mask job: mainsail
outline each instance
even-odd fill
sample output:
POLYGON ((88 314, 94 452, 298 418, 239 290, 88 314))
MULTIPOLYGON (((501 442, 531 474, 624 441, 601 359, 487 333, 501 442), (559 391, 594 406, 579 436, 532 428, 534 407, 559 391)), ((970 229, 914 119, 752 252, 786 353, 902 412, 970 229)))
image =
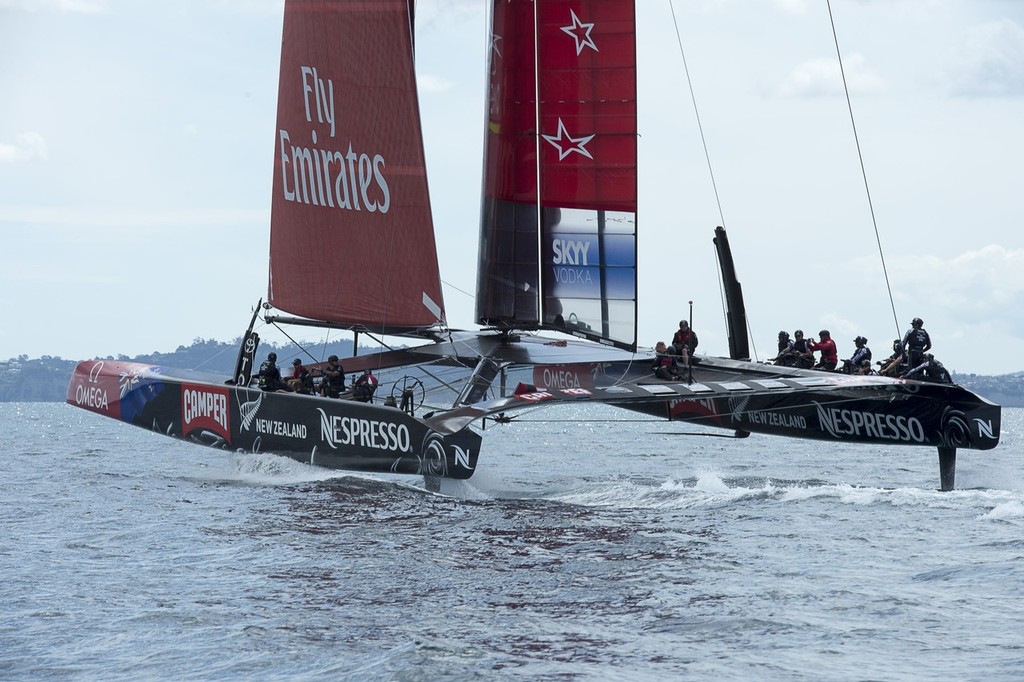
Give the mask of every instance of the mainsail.
POLYGON ((287 1, 284 18, 272 207, 269 280, 269 302, 278 309, 315 320, 361 328, 392 332, 430 326, 445 319, 427 184, 414 70, 412 0, 370 3, 360 0, 287 1))
POLYGON ((480 323, 511 329, 549 328, 632 349, 636 347, 636 212, 637 184, 635 11, 633 3, 608 0, 493 0, 489 105, 486 138, 476 317, 480 323))

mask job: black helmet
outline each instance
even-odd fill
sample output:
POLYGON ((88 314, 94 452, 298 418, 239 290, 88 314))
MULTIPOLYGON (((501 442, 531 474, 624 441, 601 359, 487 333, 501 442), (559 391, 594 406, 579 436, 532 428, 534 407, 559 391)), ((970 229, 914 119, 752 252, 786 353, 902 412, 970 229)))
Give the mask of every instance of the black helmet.
POLYGON ((275 361, 276 363, 277 357, 276 352, 272 352, 268 354, 268 360, 271 361, 275 361))
POLYGON ((333 362, 338 361, 338 356, 333 354, 328 357, 328 362, 333 362))
POLYGON ((803 335, 803 331, 799 329, 798 329, 794 332, 795 334, 795 336, 802 337, 803 335))
POLYGON ((818 332, 819 337, 830 338, 830 332, 827 330, 822 330, 818 332))
POLYGON ((780 331, 778 336, 780 337, 778 338, 787 338, 789 337, 789 333, 785 331, 780 331))
POLYGON ((915 327, 923 326, 923 321, 920 317, 915 317, 912 321, 912 326, 915 327))
POLYGON ((856 344, 865 344, 867 343, 867 339, 865 337, 861 336, 857 336, 854 340, 855 345, 856 344))
POLYGON ((292 364, 295 365, 299 365, 301 364, 301 360, 299 358, 295 358, 292 364))

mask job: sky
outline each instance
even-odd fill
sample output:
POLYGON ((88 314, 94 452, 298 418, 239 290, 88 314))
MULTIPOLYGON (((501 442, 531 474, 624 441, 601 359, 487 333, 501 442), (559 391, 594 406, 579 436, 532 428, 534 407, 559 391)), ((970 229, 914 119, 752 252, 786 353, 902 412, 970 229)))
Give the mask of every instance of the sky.
MULTIPOLYGON (((639 343, 649 347, 668 339, 693 302, 692 322, 706 354, 729 355, 712 237, 715 226, 725 223, 744 290, 754 351, 760 360, 773 357, 778 330, 831 331, 842 358, 852 355, 854 336, 864 335, 880 360, 914 317, 923 317, 938 359, 956 373, 1001 374, 1024 370, 1024 2, 1017 0, 832 0, 831 9, 852 105, 847 106, 827 4, 816 0, 638 0, 639 247, 639 343)), ((171 351, 198 338, 230 341, 242 333, 265 290, 283 0, 0 0, 0 280, 6 293, 0 324, 0 358, 49 355, 72 359, 171 351)), ((448 321, 453 328, 473 329, 488 34, 484 0, 420 0, 417 4, 417 69, 430 191, 448 321)))

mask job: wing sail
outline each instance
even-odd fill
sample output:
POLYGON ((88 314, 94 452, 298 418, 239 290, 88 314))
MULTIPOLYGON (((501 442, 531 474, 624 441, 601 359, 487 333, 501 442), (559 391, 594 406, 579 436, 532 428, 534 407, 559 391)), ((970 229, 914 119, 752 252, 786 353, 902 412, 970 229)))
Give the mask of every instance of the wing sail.
POLYGON ((486 130, 484 180, 476 316, 482 324, 521 329, 550 328, 632 349, 636 347, 636 233, 637 189, 635 15, 633 3, 620 0, 537 0, 497 0, 493 3, 488 121, 486 130))

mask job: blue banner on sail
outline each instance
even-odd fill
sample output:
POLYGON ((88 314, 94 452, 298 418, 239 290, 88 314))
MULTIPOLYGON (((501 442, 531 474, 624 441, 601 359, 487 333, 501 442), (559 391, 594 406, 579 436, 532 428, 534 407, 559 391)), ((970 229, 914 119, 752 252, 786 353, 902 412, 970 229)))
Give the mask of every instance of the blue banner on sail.
POLYGON ((541 252, 544 325, 593 338, 629 346, 635 335, 636 263, 635 213, 563 208, 545 211, 542 229, 541 252))
POLYGON ((549 241, 548 263, 550 270, 546 278, 549 285, 549 295, 561 298, 608 299, 632 299, 636 297, 635 276, 635 238, 631 235, 603 235, 559 234, 549 241))

